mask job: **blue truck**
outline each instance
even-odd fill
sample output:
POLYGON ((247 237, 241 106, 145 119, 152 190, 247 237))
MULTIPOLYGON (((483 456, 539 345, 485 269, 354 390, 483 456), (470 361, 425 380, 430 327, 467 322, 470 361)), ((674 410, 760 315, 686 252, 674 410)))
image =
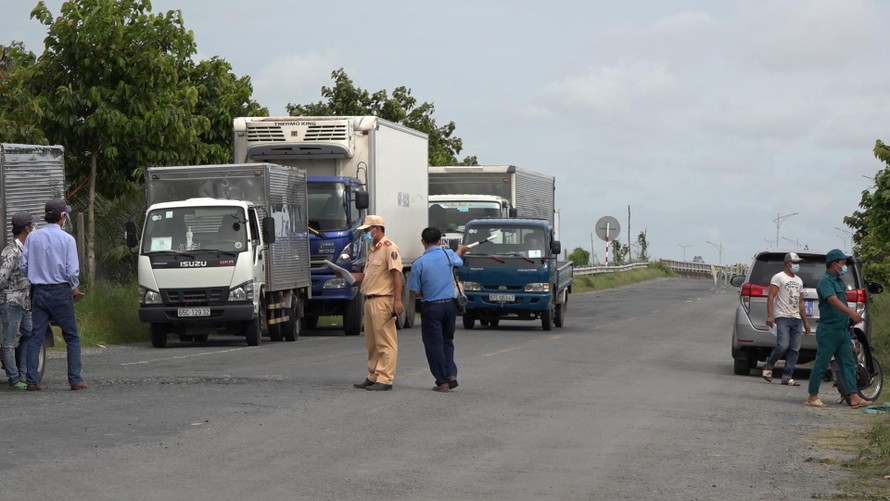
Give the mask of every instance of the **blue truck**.
POLYGON ((562 246, 555 236, 553 224, 547 219, 513 218, 486 219, 468 221, 462 242, 472 247, 463 257, 464 264, 459 270, 459 277, 468 300, 463 318, 464 329, 472 329, 477 319, 484 326, 497 327, 501 319, 524 320, 540 320, 543 330, 550 331, 553 326, 562 327, 565 319, 568 297, 573 285, 573 263, 559 261, 562 246))
MULTIPOLYGON (((366 252, 358 227, 367 213, 382 215, 389 224, 385 232, 402 250, 403 276, 407 282, 414 260, 424 253, 419 234, 428 223, 428 138, 426 134, 373 116, 301 116, 297 117, 240 117, 233 120, 234 162, 267 162, 298 167, 307 171, 312 291, 304 309, 303 328, 315 328, 320 316, 342 316, 343 333, 356 336, 362 332, 363 297, 358 291, 358 284, 351 285, 335 275, 325 261, 358 271, 362 269, 366 252)), ((406 285, 402 290, 405 311, 398 321, 398 327, 412 327, 415 319, 415 303, 406 285)))

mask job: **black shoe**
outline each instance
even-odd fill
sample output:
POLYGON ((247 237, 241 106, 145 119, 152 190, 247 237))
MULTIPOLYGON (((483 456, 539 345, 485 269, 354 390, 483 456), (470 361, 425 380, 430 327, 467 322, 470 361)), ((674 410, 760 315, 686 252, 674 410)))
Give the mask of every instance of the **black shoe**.
POLYGON ((365 389, 370 386, 376 383, 367 379, 366 379, 361 383, 357 383, 353 384, 353 387, 359 389, 365 389))
POLYGON ((392 384, 374 383, 364 388, 368 391, 388 391, 392 390, 392 384))
POLYGON ((459 386, 458 382, 455 377, 447 381, 449 389, 454 389, 459 386))

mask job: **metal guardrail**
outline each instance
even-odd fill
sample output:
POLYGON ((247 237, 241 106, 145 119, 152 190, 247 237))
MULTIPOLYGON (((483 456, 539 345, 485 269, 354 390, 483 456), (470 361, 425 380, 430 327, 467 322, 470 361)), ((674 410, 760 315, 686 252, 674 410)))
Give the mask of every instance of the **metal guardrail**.
POLYGON ((648 267, 648 263, 644 262, 634 263, 625 265, 613 266, 600 266, 580 267, 574 268, 574 273, 576 276, 583 275, 590 275, 604 273, 613 273, 626 271, 634 269, 642 269, 648 267))
POLYGON ((715 267, 711 264, 680 261, 661 259, 660 262, 668 267, 677 274, 698 274, 712 276, 715 271, 715 267))
MULTIPOLYGON (((733 275, 744 274, 744 269, 737 265, 720 267, 712 264, 688 262, 664 259, 660 259, 659 262, 665 265, 677 274, 689 276, 690 275, 701 276, 701 278, 712 277, 718 284, 722 282, 728 286, 729 280, 733 275)), ((621 272, 636 269, 647 268, 649 263, 643 262, 639 262, 625 265, 613 266, 603 266, 575 267, 574 274, 578 276, 621 272)))

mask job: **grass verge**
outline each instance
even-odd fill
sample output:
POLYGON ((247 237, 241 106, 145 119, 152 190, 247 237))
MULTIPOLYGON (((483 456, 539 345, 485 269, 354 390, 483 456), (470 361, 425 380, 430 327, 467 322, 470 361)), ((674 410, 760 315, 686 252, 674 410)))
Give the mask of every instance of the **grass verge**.
MULTIPOLYGON (((100 344, 118 344, 149 340, 147 325, 140 322, 138 318, 138 304, 136 290, 136 282, 124 285, 107 283, 99 283, 86 290, 87 295, 74 306, 82 346, 96 346, 100 344)), ((54 328, 56 339, 55 349, 66 349, 59 328, 54 328)))
POLYGON ((591 275, 575 276, 572 292, 577 293, 594 291, 608 289, 659 278, 674 276, 674 273, 666 266, 659 262, 654 263, 650 263, 647 268, 638 269, 617 273, 603 273, 591 275))

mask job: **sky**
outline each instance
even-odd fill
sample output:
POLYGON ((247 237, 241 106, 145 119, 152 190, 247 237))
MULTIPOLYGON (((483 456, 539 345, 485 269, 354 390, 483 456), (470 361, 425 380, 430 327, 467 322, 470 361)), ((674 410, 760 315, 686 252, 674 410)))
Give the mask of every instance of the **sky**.
MULTIPOLYGON (((372 92, 406 86, 420 102, 433 102, 438 124, 454 121, 465 148, 459 156, 476 155, 480 164, 512 164, 556 176, 562 247, 590 249, 602 263, 606 244, 594 235, 597 220, 612 215, 621 223, 621 243, 628 241, 628 207, 631 241, 645 230, 651 257, 691 261, 696 255, 713 264, 749 263, 755 252, 776 246, 778 218, 779 247, 807 246, 816 251, 851 247, 849 231, 842 219, 857 210, 862 192, 873 185, 871 178, 885 166, 872 155, 877 138, 890 143, 890 67, 884 64, 890 33, 882 27, 890 17, 890 4, 878 0, 612 1, 455 0, 443 2, 341 0, 337 2, 154 0, 153 13, 179 9, 196 39, 199 60, 219 56, 232 64, 235 75, 252 77, 254 99, 275 115, 285 115, 285 105, 321 101, 320 87, 331 84, 331 72, 342 67, 357 86, 372 92)), ((36 54, 42 52, 45 29, 28 15, 37 1, 3 1, 0 45, 18 39, 36 54)), ((46 0, 52 14, 59 14, 60 0, 46 0)))

